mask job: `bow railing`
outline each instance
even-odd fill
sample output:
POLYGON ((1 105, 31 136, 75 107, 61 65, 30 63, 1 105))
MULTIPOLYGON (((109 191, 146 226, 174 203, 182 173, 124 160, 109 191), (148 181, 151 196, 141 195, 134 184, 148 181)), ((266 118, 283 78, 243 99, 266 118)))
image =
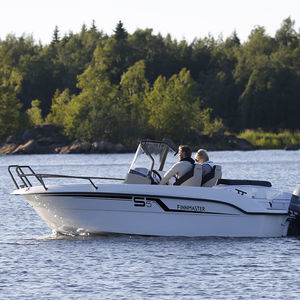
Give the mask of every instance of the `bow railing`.
POLYGON ((45 183, 44 179, 49 178, 62 178, 77 179, 88 180, 95 189, 98 189, 97 185, 92 180, 111 180, 124 181, 124 179, 122 178, 104 177, 82 176, 61 175, 57 174, 45 174, 35 173, 33 169, 29 166, 11 165, 8 167, 8 171, 17 189, 23 188, 27 188, 32 187, 32 178, 35 178, 43 187, 46 191, 48 189, 45 183), (18 180, 15 178, 19 178, 18 180))

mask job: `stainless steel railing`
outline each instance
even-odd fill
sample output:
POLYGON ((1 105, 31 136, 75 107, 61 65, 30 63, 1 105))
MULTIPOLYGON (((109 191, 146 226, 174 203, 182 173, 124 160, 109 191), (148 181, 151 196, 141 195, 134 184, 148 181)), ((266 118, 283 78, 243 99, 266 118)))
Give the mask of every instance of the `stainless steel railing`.
POLYGON ((94 180, 111 180, 124 181, 124 179, 122 178, 102 177, 80 176, 61 175, 57 174, 41 174, 35 173, 31 167, 26 165, 22 166, 18 165, 12 165, 8 166, 8 171, 17 189, 28 187, 32 187, 33 186, 31 180, 30 182, 30 177, 32 177, 36 179, 43 187, 46 191, 48 189, 45 183, 44 179, 47 178, 60 178, 79 179, 88 180, 95 189, 99 189, 98 188, 93 181, 94 180), (16 175, 18 179, 19 177, 19 184, 16 179, 16 175), (29 173, 24 173, 27 172, 29 173))

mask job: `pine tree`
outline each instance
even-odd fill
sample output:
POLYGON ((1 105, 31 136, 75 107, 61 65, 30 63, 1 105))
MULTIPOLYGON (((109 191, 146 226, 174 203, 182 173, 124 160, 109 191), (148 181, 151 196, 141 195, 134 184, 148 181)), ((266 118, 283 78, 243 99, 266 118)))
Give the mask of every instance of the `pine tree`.
POLYGON ((128 36, 128 34, 124 27, 123 28, 123 23, 120 21, 119 21, 114 32, 115 33, 114 36, 117 41, 125 40, 128 36))
POLYGON ((58 26, 55 26, 55 28, 53 34, 52 43, 58 43, 60 40, 59 31, 58 26))

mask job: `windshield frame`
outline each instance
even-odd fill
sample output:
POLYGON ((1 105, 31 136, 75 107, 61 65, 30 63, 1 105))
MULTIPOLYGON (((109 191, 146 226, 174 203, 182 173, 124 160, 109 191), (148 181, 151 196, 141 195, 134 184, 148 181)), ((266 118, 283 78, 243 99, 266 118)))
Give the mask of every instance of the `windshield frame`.
POLYGON ((149 175, 155 167, 155 163, 158 163, 158 171, 162 171, 164 167, 166 160, 167 157, 169 153, 170 152, 174 154, 174 156, 177 154, 178 150, 177 146, 170 140, 164 139, 166 140, 160 141, 148 139, 143 139, 140 143, 138 147, 133 160, 130 167, 130 171, 136 169, 135 164, 139 168, 145 166, 142 166, 138 163, 137 162, 140 156, 144 154, 149 158, 150 162, 150 167, 147 167, 148 171, 149 175), (160 157, 159 161, 154 159, 153 154, 153 152, 149 146, 157 144, 157 150, 162 150, 157 152, 157 153, 160 157))

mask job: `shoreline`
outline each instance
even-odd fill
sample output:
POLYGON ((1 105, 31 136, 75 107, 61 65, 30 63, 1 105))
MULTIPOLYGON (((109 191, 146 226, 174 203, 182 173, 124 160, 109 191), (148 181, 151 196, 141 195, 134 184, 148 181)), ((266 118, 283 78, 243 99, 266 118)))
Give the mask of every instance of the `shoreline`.
MULTIPOLYGON (((129 146, 125 145, 120 142, 114 143, 107 141, 82 142, 77 140, 71 141, 62 134, 64 128, 49 124, 48 124, 46 125, 37 125, 31 130, 26 130, 21 136, 9 136, 6 140, 4 144, 0 144, 0 155, 33 154, 92 154, 101 153, 105 154, 112 153, 134 153, 136 150, 136 146, 129 146)), ((261 150, 274 150, 279 148, 269 149, 271 148, 256 147, 245 139, 237 137, 233 135, 217 134, 211 135, 200 135, 189 144, 194 152, 201 148, 203 148, 209 151, 231 151, 238 150, 242 151, 261 150)), ((282 150, 300 150, 300 144, 292 144, 290 145, 286 145, 282 150)))
MULTIPOLYGON (((84 142, 76 141, 66 144, 60 144, 55 142, 48 144, 43 140, 38 140, 32 139, 27 142, 19 144, 15 143, 7 143, 0 145, 0 156, 11 155, 26 154, 30 155, 39 154, 107 154, 130 153, 135 153, 136 148, 126 146, 121 143, 113 143, 104 141, 91 143, 89 142, 84 142)), ((192 150, 193 152, 197 151, 200 147, 205 149, 208 151, 244 151, 267 150, 278 150, 295 151, 300 150, 300 145, 288 145, 285 147, 280 149, 276 148, 257 148, 248 142, 238 138, 231 136, 229 142, 225 145, 224 143, 220 144, 210 143, 199 143, 199 146, 191 145, 192 150)), ((229 138, 224 135, 225 140, 229 138)))

